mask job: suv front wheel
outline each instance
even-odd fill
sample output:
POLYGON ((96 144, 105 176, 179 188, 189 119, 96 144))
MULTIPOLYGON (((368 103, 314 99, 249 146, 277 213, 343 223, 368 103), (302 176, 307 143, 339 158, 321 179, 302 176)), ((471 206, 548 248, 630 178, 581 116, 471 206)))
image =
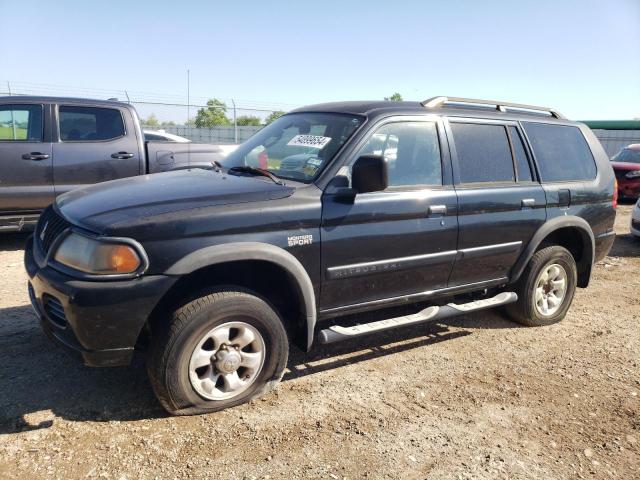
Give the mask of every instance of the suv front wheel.
POLYGON ((524 325, 531 326, 544 326, 559 322, 564 318, 572 302, 576 287, 577 273, 576 263, 571 253, 565 248, 558 246, 550 246, 537 251, 533 256, 515 286, 515 291, 518 296, 518 301, 506 307, 507 312, 511 318, 524 325))
POLYGON ((288 353, 288 338, 281 319, 274 309, 263 299, 248 292, 227 290, 213 292, 195 299, 174 312, 171 321, 155 331, 148 366, 148 373, 157 398, 167 411, 175 415, 186 415, 217 411, 249 401, 266 393, 280 381, 287 363, 288 353))

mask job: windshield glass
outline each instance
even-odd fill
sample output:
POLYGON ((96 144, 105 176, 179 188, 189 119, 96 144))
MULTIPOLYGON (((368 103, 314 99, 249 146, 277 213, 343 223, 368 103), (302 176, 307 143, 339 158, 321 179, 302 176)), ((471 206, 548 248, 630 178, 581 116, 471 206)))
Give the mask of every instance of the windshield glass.
POLYGON ((613 161, 618 162, 633 163, 640 163, 640 150, 633 150, 628 148, 624 148, 610 160, 613 161))
POLYGON ((364 119, 356 116, 331 113, 295 113, 282 116, 261 130, 241 145, 221 162, 224 167, 249 166, 267 170, 281 178, 310 183, 324 167, 329 163, 338 151, 362 123, 364 119))

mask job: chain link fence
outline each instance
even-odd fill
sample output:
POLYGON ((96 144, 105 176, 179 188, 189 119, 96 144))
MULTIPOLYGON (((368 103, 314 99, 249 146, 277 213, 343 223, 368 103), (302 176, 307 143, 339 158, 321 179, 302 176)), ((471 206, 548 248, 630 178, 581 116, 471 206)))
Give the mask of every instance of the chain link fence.
POLYGON ((159 130, 184 137, 195 142, 226 144, 235 144, 243 142, 279 115, 297 107, 297 105, 280 103, 253 101, 212 96, 204 97, 170 94, 159 94, 144 92, 113 89, 97 89, 80 87, 60 86, 27 82, 15 82, 5 81, 0 84, 0 95, 36 95, 101 99, 113 99, 133 104, 138 112, 144 130, 159 130))

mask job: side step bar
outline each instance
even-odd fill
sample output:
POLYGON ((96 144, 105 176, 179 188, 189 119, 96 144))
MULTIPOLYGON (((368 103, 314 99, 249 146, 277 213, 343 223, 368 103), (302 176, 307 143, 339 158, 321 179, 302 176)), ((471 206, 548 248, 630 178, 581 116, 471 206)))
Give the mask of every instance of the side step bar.
POLYGON ((419 324, 496 307, 516 302, 518 298, 516 292, 503 292, 491 298, 483 299, 462 304, 450 303, 444 306, 430 306, 415 314, 382 320, 350 327, 334 326, 319 331, 319 341, 323 344, 327 344, 406 326, 419 324))

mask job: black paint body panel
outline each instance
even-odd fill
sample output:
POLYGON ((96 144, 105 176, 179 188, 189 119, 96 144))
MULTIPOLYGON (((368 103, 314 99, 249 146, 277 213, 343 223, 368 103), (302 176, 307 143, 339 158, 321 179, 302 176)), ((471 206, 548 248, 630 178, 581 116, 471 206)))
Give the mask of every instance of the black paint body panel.
POLYGON ((264 177, 240 177, 221 172, 194 169, 115 181, 72 192, 58 199, 56 209, 68 222, 96 236, 129 237, 141 244, 149 259, 149 268, 142 277, 133 280, 80 282, 56 271, 50 266, 36 264, 28 248, 25 260, 38 306, 44 292, 60 296, 81 351, 96 351, 133 347, 137 333, 155 304, 179 277, 166 273, 183 258, 212 246, 244 243, 267 244, 281 249, 301 264, 312 285, 315 310, 307 322, 340 314, 506 285, 517 280, 538 244, 556 228, 578 228, 590 253, 584 257, 584 286, 588 281, 592 262, 605 256, 612 244, 615 211, 612 205, 614 174, 600 145, 588 128, 568 121, 533 115, 453 108, 429 110, 411 102, 351 103, 310 106, 307 111, 347 112, 366 116, 362 126, 313 183, 279 185, 264 177), (539 121, 580 127, 592 151, 599 171, 592 181, 541 184, 528 140, 522 135, 532 164, 534 182, 460 185, 455 147, 447 121, 461 117, 513 126, 532 117, 539 121), (413 186, 357 195, 353 198, 323 193, 329 182, 345 166, 353 163, 355 153, 378 126, 391 118, 413 120, 427 117, 439 124, 443 186, 413 186))

